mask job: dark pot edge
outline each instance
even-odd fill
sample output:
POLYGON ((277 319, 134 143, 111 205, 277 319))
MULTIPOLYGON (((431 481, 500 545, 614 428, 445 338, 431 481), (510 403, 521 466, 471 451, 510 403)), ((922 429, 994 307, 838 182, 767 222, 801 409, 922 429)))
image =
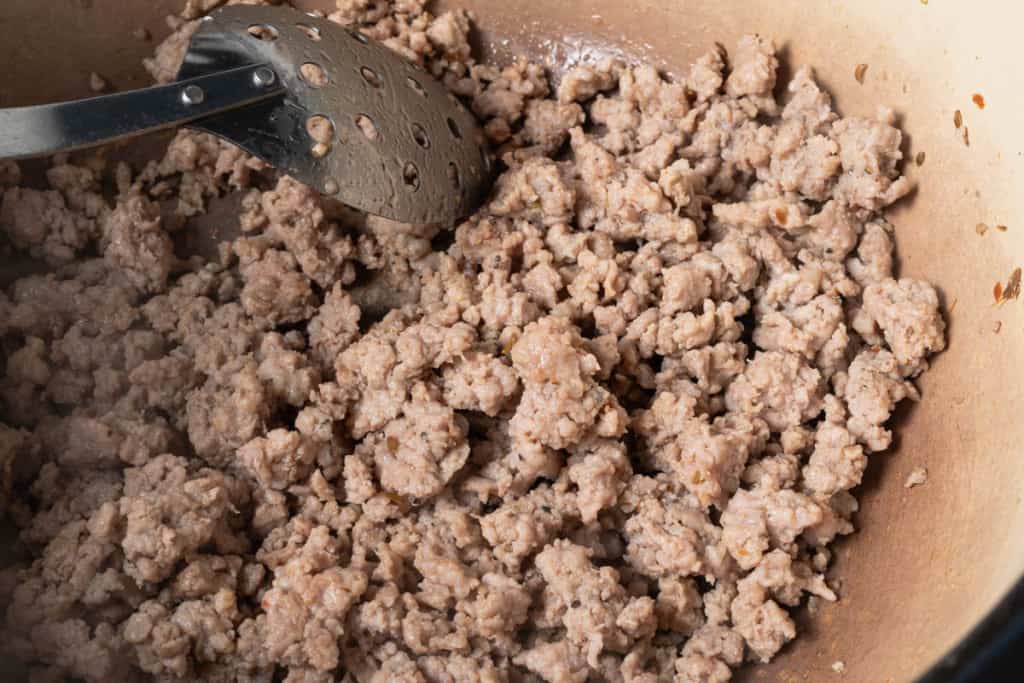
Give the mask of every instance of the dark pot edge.
POLYGON ((960 640, 949 653, 935 663, 918 679, 916 683, 977 683, 982 680, 990 679, 993 673, 989 668, 1015 645, 1024 646, 1024 575, 1007 592, 994 608, 960 640))

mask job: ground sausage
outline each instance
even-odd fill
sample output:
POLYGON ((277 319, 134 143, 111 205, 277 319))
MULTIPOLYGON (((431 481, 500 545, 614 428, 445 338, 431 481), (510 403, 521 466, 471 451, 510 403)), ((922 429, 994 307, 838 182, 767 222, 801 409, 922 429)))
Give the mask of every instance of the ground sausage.
MULTIPOLYGON (((37 263, 0 293, 0 511, 17 529, 17 563, 0 569, 0 651, 29 665, 34 680, 353 681, 602 681, 722 683, 745 661, 767 661, 797 634, 793 611, 807 597, 837 599, 825 578, 835 537, 853 532, 854 494, 872 453, 890 446, 889 416, 946 341, 935 288, 895 273, 894 230, 880 212, 912 189, 901 170, 903 136, 888 109, 871 118, 839 116, 807 66, 785 83, 771 38, 746 35, 731 52, 715 44, 676 79, 618 58, 579 63, 556 78, 524 56, 499 65, 474 60, 468 12, 430 13, 424 0, 341 0, 326 18, 362 32, 438 77, 478 115, 503 167, 486 205, 453 229, 367 217, 320 194, 212 135, 180 130, 161 156, 139 167, 86 154, 55 159, 37 185, 23 188, 19 165, 0 161, 0 228, 7 251, 37 263), (220 247, 197 250, 195 219, 215 206, 238 206, 220 247)), ((171 81, 200 18, 223 0, 189 0, 147 66, 158 83, 171 81)))

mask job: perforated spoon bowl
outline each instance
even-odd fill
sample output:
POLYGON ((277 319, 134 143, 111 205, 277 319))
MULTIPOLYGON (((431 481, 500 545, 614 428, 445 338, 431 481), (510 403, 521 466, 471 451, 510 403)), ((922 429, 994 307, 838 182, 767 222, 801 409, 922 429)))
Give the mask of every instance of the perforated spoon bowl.
POLYGON ((162 129, 185 125, 219 136, 324 193, 358 209, 406 223, 450 223, 471 213, 487 195, 492 175, 492 164, 482 131, 472 114, 437 80, 366 36, 330 21, 289 8, 238 5, 221 8, 208 15, 194 35, 174 84, 68 102, 0 110, 0 158, 26 158, 98 145, 162 129))

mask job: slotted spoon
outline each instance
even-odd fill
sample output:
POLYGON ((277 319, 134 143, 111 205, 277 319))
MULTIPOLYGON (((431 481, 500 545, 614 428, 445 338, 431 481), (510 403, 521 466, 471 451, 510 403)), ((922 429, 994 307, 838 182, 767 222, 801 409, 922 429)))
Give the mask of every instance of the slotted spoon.
POLYGON ((221 8, 206 16, 191 41, 175 83, 70 102, 0 110, 0 158, 24 158, 83 148, 182 125, 215 134, 322 192, 356 208, 399 221, 418 223, 451 223, 473 212, 489 190, 492 166, 481 129, 469 111, 440 82, 371 39, 328 20, 289 8, 238 5, 221 8))

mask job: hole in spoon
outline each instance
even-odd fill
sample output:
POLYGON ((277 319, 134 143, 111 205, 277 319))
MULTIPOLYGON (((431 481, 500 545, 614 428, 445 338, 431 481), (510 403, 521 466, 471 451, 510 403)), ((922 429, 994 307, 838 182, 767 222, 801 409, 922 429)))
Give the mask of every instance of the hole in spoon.
POLYGON ((369 141, 376 141, 379 137, 379 132, 375 123, 370 117, 364 114, 361 114, 356 117, 355 122, 356 126, 369 141))
POLYGON ((363 44, 367 44, 369 39, 358 30, 351 30, 350 33, 354 39, 363 44))
POLYGON ((313 140, 319 142, 328 143, 333 139, 334 127, 330 119, 322 115, 313 115, 307 119, 306 126, 308 133, 313 140))
POLYGON ((334 138, 334 127, 332 122, 327 117, 320 115, 315 115, 308 118, 306 122, 306 130, 313 142, 310 152, 315 158, 321 158, 330 152, 332 142, 334 138))
POLYGON ((317 88, 321 88, 327 85, 328 79, 326 71, 318 64, 311 62, 306 62, 299 67, 300 75, 304 81, 313 87, 317 88))
POLYGON ((448 165, 448 176, 452 185, 455 190, 462 190, 462 181, 461 172, 457 164, 451 161, 448 165))
POLYGON ((427 93, 421 84, 415 79, 411 77, 407 77, 407 83, 410 88, 415 92, 422 97, 427 97, 427 93))
POLYGON ((382 81, 379 75, 372 69, 366 66, 361 66, 360 72, 364 80, 371 86, 375 88, 380 88, 382 84, 382 81))
POLYGON ((407 162, 403 169, 403 179, 407 187, 416 192, 420 186, 420 180, 419 171, 416 165, 411 162, 407 162))
POLYGON ((413 138, 418 145, 424 149, 430 149, 430 141, 424 128, 420 125, 416 123, 412 123, 412 134, 413 138))
POLYGON ((265 42, 272 42, 278 39, 279 34, 276 28, 270 25, 264 24, 254 24, 247 27, 247 32, 254 37, 265 42))
POLYGON ((453 119, 449 117, 447 120, 447 124, 453 136, 457 139, 462 139, 462 134, 460 129, 457 123, 453 119))
POLYGON ((321 40, 321 34, 319 29, 307 24, 300 23, 295 26, 311 41, 318 42, 321 40))

